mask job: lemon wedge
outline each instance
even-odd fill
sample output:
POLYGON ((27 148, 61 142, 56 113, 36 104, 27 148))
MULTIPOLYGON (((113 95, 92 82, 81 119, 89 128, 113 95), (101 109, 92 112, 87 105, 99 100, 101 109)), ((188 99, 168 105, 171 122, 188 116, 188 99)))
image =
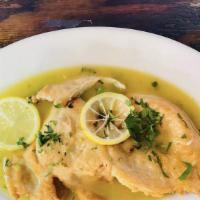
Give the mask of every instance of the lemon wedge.
POLYGON ((81 111, 80 121, 81 127, 86 137, 90 140, 98 144, 105 145, 112 145, 120 143, 126 140, 130 135, 128 130, 124 122, 124 121, 130 112, 130 105, 128 105, 129 99, 125 96, 121 94, 109 92, 104 93, 100 94, 93 97, 85 104, 81 111))
POLYGON ((38 111, 34 105, 30 104, 24 99, 16 97, 12 97, 8 98, 5 98, 0 100, 0 149, 11 150, 16 150, 26 146, 31 143, 34 139, 36 134, 39 130, 40 126, 40 117, 38 111))

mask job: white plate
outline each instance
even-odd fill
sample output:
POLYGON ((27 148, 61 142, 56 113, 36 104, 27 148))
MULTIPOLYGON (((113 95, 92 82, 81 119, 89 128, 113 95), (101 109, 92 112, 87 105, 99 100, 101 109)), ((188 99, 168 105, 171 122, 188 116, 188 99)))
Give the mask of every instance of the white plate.
MULTIPOLYGON (((0 90, 17 81, 29 76, 48 70, 60 67, 82 64, 92 64, 118 66, 126 67, 152 73, 177 85, 188 93, 200 104, 200 80, 199 76, 200 72, 200 53, 188 47, 169 39, 156 35, 144 32, 134 30, 114 28, 95 27, 93 28, 80 28, 57 31, 43 34, 20 41, 6 47, 0 50, 0 90)), ((172 197, 172 199, 176 199, 195 200, 200 198, 193 195, 186 195, 179 197, 172 197)), ((0 194, 0 200, 7 199, 0 194)))

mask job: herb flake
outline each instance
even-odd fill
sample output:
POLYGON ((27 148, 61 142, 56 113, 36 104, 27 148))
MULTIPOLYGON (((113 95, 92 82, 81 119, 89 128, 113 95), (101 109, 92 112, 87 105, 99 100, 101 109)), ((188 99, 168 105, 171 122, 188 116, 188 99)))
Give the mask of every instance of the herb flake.
POLYGON ((152 159, 151 155, 148 155, 149 162, 150 160, 152 163, 152 159))
POLYGON ((20 137, 16 143, 17 145, 22 146, 25 150, 29 145, 25 142, 25 138, 24 137, 20 137))
POLYGON ((28 103, 31 104, 33 104, 32 96, 30 96, 26 98, 28 103))
POLYGON ((6 159, 5 162, 5 167, 11 167, 12 165, 11 161, 8 159, 6 159))
POLYGON ((156 81, 154 81, 150 84, 153 85, 151 86, 155 88, 159 86, 159 83, 156 81))
POLYGON ((177 113, 178 118, 183 122, 186 128, 188 128, 188 125, 186 121, 185 121, 180 113, 177 113))
POLYGON ((187 137, 186 133, 185 135, 184 133, 181 137, 182 139, 186 139, 187 137))
POLYGON ((105 92, 105 88, 103 86, 99 86, 96 90, 96 94, 100 94, 105 92))
POLYGON ((54 107, 57 108, 62 108, 64 106, 62 104, 58 103, 59 104, 55 104, 54 107))
POLYGON ((125 104, 130 107, 131 105, 132 107, 132 101, 130 100, 126 100, 125 104))
POLYGON ((38 142, 40 146, 41 147, 47 143, 47 142, 51 140, 51 141, 55 142, 53 143, 60 142, 61 140, 60 135, 53 130, 52 125, 51 127, 48 123, 46 126, 46 130, 42 133, 43 132, 39 132, 38 137, 38 142))
POLYGON ((172 142, 167 143, 169 144, 158 144, 155 146, 161 153, 166 154, 168 153, 172 145, 172 142))
POLYGON ((83 72, 87 73, 96 74, 96 71, 94 69, 87 67, 83 67, 81 68, 81 72, 85 73, 83 72))
POLYGON ((98 83, 103 84, 105 83, 101 80, 98 80, 98 83))
POLYGON ((148 103, 144 102, 141 98, 139 102, 135 100, 135 103, 141 107, 142 109, 143 110, 138 112, 134 110, 131 110, 129 115, 128 116, 125 120, 126 125, 130 133, 130 134, 135 141, 145 149, 149 149, 152 148, 155 141, 155 138, 160 134, 158 128, 157 130, 157 126, 161 124, 163 117, 160 113, 150 107, 149 107, 148 103))
POLYGON ((184 163, 186 167, 185 171, 183 171, 183 173, 179 176, 179 180, 183 181, 184 180, 185 180, 192 171, 193 167, 190 163, 186 162, 182 162, 184 163))
POLYGON ((164 171, 163 167, 162 162, 158 154, 154 151, 152 151, 152 155, 156 158, 156 161, 159 166, 164 177, 169 178, 168 174, 164 171))

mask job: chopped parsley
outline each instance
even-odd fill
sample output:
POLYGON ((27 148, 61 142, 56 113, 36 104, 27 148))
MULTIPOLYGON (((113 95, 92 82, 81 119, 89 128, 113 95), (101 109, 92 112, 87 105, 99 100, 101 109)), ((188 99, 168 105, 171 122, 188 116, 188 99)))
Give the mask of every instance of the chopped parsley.
MULTIPOLYGON (((132 105, 133 101, 139 106, 139 111, 133 110, 131 110, 129 116, 125 119, 125 123, 129 131, 131 136, 135 141, 137 145, 136 148, 139 149, 148 150, 152 149, 151 154, 152 155, 148 155, 149 162, 150 161, 154 160, 159 166, 164 177, 169 178, 168 174, 164 171, 162 162, 160 158, 158 153, 154 150, 157 146, 155 145, 155 141, 156 137, 160 134, 158 128, 162 123, 163 115, 162 115, 158 112, 149 106, 149 104, 145 102, 144 102, 143 98, 138 101, 132 98, 128 101, 126 103, 128 106, 132 105)), ((173 142, 169 142, 168 144, 158 146, 161 148, 162 152, 167 153, 171 147, 172 143, 173 142)))
POLYGON ((180 113, 177 113, 178 118, 183 122, 186 128, 188 128, 187 122, 184 120, 180 113))
POLYGON ((30 96, 26 98, 28 103, 31 104, 33 104, 32 96, 30 96))
POLYGON ((53 141, 54 143, 58 142, 62 142, 61 141, 60 135, 53 130, 52 125, 51 127, 48 123, 48 125, 44 125, 46 126, 46 130, 42 133, 43 132, 39 132, 38 136, 38 140, 40 147, 41 147, 47 143, 49 141, 53 141))
POLYGON ((131 100, 127 100, 125 103, 126 105, 130 107, 132 105, 132 101, 131 100))
POLYGON ((186 168, 184 172, 179 176, 179 180, 183 181, 184 180, 186 179, 188 175, 192 172, 193 167, 190 163, 186 162, 182 162, 185 164, 186 168))
POLYGON ((12 165, 11 161, 8 159, 6 159, 5 162, 5 167, 11 167, 12 165))
POLYGON ((98 83, 103 84, 105 83, 101 80, 98 80, 98 83))
POLYGON ((159 85, 157 81, 153 81, 151 84, 153 88, 154 87, 155 88, 159 86, 157 85, 159 85))
POLYGON ((150 161, 152 161, 152 159, 151 155, 148 155, 149 162, 150 161))
POLYGON ((156 158, 156 161, 159 166, 164 177, 169 178, 168 174, 164 171, 162 163, 160 158, 158 154, 154 151, 152 151, 152 155, 156 158))
POLYGON ((169 142, 166 149, 166 152, 167 154, 172 145, 172 142, 169 142))
POLYGON ((59 103, 60 104, 55 104, 54 107, 57 108, 62 108, 63 106, 63 105, 59 103))
POLYGON ((149 149, 153 147, 155 140, 155 138, 159 135, 159 131, 157 127, 157 126, 161 124, 163 117, 160 113, 150 107, 149 107, 148 103, 144 102, 141 98, 140 101, 135 100, 135 103, 140 106, 142 110, 138 112, 134 110, 131 110, 129 115, 128 116, 125 120, 126 125, 129 131, 131 136, 139 145, 145 149, 149 149))
POLYGON ((108 114, 109 115, 106 122, 105 127, 109 126, 111 122, 115 119, 115 117, 111 109, 110 111, 109 109, 108 114))
POLYGON ((170 148, 171 148, 172 144, 172 142, 167 143, 169 144, 157 144, 156 147, 161 153, 166 154, 168 153, 170 148))
POLYGON ((29 145, 25 142, 25 138, 24 137, 20 137, 16 143, 18 145, 23 147, 24 149, 28 147, 29 145))
POLYGON ((96 90, 96 94, 100 94, 105 92, 105 88, 103 86, 99 86, 96 90))
POLYGON ((92 74, 96 74, 96 71, 94 69, 87 67, 82 67, 81 70, 81 72, 90 73, 92 74))
POLYGON ((187 137, 186 133, 185 135, 184 133, 181 137, 182 139, 186 139, 187 137))

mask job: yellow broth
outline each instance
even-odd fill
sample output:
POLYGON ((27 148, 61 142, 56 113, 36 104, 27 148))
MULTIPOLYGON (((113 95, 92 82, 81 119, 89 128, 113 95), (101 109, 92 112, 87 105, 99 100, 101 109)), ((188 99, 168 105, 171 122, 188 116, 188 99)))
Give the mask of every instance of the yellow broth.
MULTIPOLYGON (((0 93, 0 98, 12 96, 26 97, 30 96, 34 94, 41 88, 47 84, 52 83, 57 83, 83 75, 93 74, 103 76, 113 77, 126 84, 128 92, 148 94, 156 95, 161 96, 169 100, 177 105, 183 109, 191 118, 198 128, 200 128, 200 108, 198 104, 189 96, 181 90, 175 86, 159 78, 152 75, 132 70, 121 68, 111 67, 93 66, 92 69, 94 70, 88 70, 89 68, 76 67, 70 68, 64 68, 46 72, 26 79, 20 82, 19 82, 5 90, 0 93), (155 81, 158 83, 157 87, 153 87, 151 83, 155 81)), ((130 200, 155 200, 156 198, 147 197, 141 193, 133 193, 123 186, 117 183, 107 183, 100 181, 90 183, 90 189, 108 198, 108 200, 119 200, 123 199, 130 200)), ((3 176, 2 167, 2 159, 17 152, 12 152, 0 151, 0 160, 1 164, 0 171, 0 187, 5 191, 5 184, 3 176)), ((42 102, 37 105, 42 121, 46 118, 51 104, 46 102, 42 102)), ((94 94, 98 86, 94 86, 90 91, 85 93, 83 97, 85 99, 94 94)), ((112 87, 107 90, 114 90, 112 87)))

